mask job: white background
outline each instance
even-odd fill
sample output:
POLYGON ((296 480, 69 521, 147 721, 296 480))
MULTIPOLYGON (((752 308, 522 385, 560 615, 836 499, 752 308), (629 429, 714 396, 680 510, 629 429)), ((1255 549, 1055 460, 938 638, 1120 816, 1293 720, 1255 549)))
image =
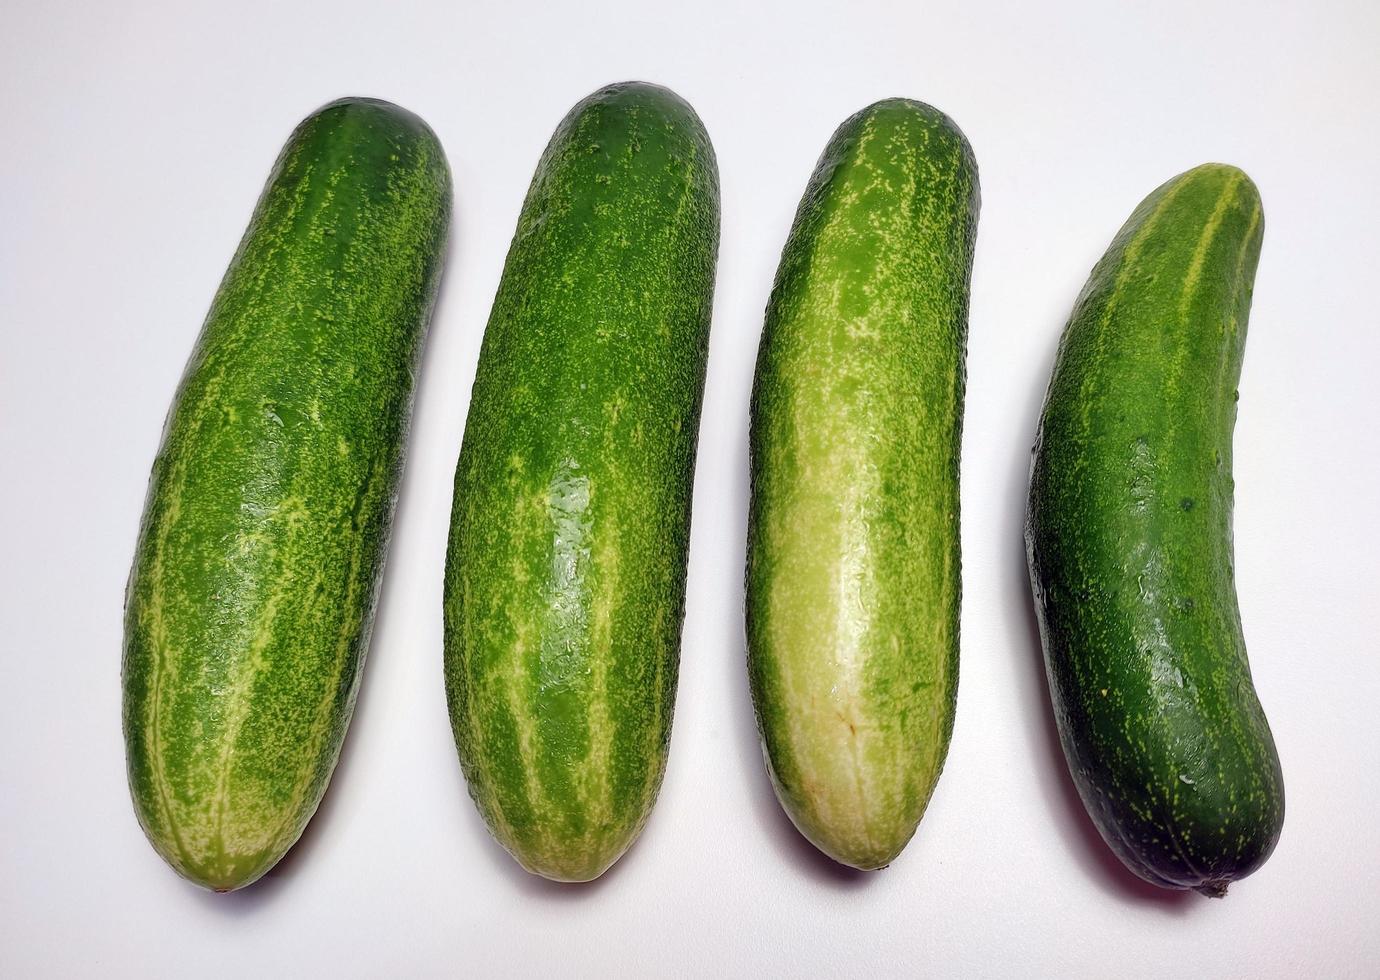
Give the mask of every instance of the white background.
POLYGON ((1380 160, 1380 9, 1372 2, 973 3, 585 2, 560 11, 536 2, 116 4, 2 0, 0 11, 0 971, 4 976, 809 975, 1363 976, 1380 974, 1380 679, 1377 545, 1380 160), (423 115, 443 139, 455 174, 456 210, 449 265, 429 342, 381 607, 358 708, 333 785, 300 845, 260 884, 222 897, 180 881, 145 843, 128 801, 119 721, 121 597, 161 422, 195 335, 279 146, 302 115, 343 93, 387 97, 423 115), (698 108, 716 145, 722 177, 723 233, 696 492, 680 690, 667 781, 646 832, 621 863, 591 887, 558 887, 527 876, 490 839, 466 794, 448 729, 441 675, 441 581, 452 477, 483 327, 530 173, 555 124, 574 102, 601 84, 633 77, 669 84, 698 108), (765 300, 798 196, 832 129, 863 104, 894 94, 930 101, 959 121, 977 151, 983 196, 973 288, 963 480, 964 638, 957 724, 947 768, 917 837, 888 871, 848 874, 814 854, 783 818, 763 772, 746 688, 741 620, 748 393, 765 300), (1284 837, 1269 864, 1219 902, 1142 886, 1110 858, 1078 804, 1055 741, 1028 596, 1020 532, 1029 447, 1058 332, 1091 266, 1137 201, 1166 178, 1210 159, 1242 165, 1261 187, 1267 216, 1236 431, 1238 587, 1255 677, 1278 741, 1289 794, 1284 837))

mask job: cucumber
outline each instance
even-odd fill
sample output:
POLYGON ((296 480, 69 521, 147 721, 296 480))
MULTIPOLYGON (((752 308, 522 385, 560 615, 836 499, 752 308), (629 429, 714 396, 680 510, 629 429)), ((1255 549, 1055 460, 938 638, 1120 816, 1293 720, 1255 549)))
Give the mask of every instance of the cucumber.
POLYGON ((679 659, 693 473, 705 369, 719 223, 718 171, 710 141, 692 108, 669 90, 643 82, 605 87, 576 105, 562 121, 541 158, 521 212, 483 342, 455 482, 444 596, 445 680, 456 746, 472 797, 495 837, 527 870, 555 880, 585 881, 601 874, 632 844, 650 813, 666 764, 679 659))
POLYGON ((960 592, 959 475, 969 286, 980 200, 975 160, 962 131, 942 113, 922 103, 891 98, 850 117, 833 135, 810 180, 785 247, 766 315, 753 392, 750 430, 751 484, 746 577, 748 673, 767 766, 781 804, 804 836, 836 861, 864 870, 885 867, 913 836, 941 772, 952 730, 957 690, 960 592))
POLYGON ((212 305, 174 399, 154 466, 126 597, 123 718, 130 786, 137 815, 152 845, 182 876, 224 892, 251 883, 273 866, 300 836, 326 788, 350 717, 368 644, 402 463, 416 371, 440 278, 450 210, 450 176, 441 145, 420 118, 385 101, 344 98, 302 121, 282 151, 212 305))
POLYGON ((1283 777, 1269 727, 1253 687, 1239 615, 1233 574, 1231 440, 1252 287, 1262 239, 1262 207, 1254 184, 1237 168, 1210 163, 1169 180, 1140 204, 1092 272, 1062 336, 1043 410, 1032 465, 1026 535, 1029 566, 1056 720, 1073 780, 1102 837, 1132 872, 1157 885, 1215 896, 1265 862, 1278 840, 1284 813, 1283 777))

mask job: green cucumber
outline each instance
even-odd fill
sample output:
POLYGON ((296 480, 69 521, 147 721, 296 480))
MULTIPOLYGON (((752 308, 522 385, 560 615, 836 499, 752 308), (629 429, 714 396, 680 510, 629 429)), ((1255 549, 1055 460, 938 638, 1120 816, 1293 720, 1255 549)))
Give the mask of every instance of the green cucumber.
POLYGON ((750 681, 766 762, 779 799, 800 832, 834 860, 863 870, 887 866, 913 836, 940 775, 952 731, 958 675, 960 583, 959 474, 969 287, 980 201, 975 159, 960 129, 942 113, 921 103, 893 98, 865 108, 838 128, 813 173, 784 250, 768 309, 757 365, 751 413, 751 484, 746 581, 746 607, 750 681))
POLYGON ((576 105, 560 124, 541 159, 522 209, 484 339, 457 470, 445 582, 445 681, 457 750, 473 799, 497 840, 528 870, 559 881, 597 877, 631 845, 650 813, 665 767, 678 668, 694 463, 705 370, 719 223, 718 172, 710 141, 692 108, 666 88, 628 82, 602 89, 576 105))
POLYGON ((1262 239, 1262 210, 1256 187, 1240 169, 1206 164, 1168 181, 1143 201, 1117 235, 1084 287, 1060 342, 1033 456, 1026 533, 1029 566, 1056 719, 1069 767, 1085 806, 1110 847, 1133 872, 1156 885, 1217 895, 1265 862, 1278 840, 1284 813, 1282 776, 1271 732, 1251 682, 1236 596, 1233 572, 1231 442, 1252 287, 1262 239))
POLYGON ((284 147, 213 303, 174 399, 154 466, 126 597, 123 718, 130 786, 138 818, 154 847, 182 876, 220 892, 249 884, 273 866, 300 836, 325 790, 351 716, 368 643, 402 464, 416 370, 440 278, 450 210, 450 176, 441 145, 421 119, 384 101, 345 99, 328 105, 302 122, 284 147))

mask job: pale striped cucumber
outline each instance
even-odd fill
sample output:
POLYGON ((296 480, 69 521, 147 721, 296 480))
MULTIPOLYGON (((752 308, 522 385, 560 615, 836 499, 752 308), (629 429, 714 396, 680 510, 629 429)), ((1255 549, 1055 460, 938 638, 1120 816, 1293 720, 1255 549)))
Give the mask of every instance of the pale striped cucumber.
POLYGON ((886 866, 913 836, 942 769, 953 724, 957 682, 960 587, 959 472, 969 285, 979 207, 978 173, 969 144, 951 120, 925 104, 897 99, 874 104, 846 121, 835 133, 810 180, 782 256, 759 353, 751 416, 751 494, 747 565, 747 622, 750 678, 768 769, 785 810, 804 835, 833 859, 864 870, 886 866))
POLYGON ((445 673, 453 731, 471 794, 497 840, 529 870, 553 879, 584 880, 598 876, 627 849, 647 819, 664 771, 677 678, 695 450, 704 377, 719 222, 718 174, 710 141, 692 108, 668 90, 640 82, 607 87, 579 103, 561 123, 543 155, 524 204, 485 335, 457 470, 445 586, 445 673))
POLYGON ((172 405, 153 470, 126 601, 123 718, 130 784, 138 817, 153 845, 179 873, 206 887, 227 891, 252 882, 275 864, 300 835, 327 787, 353 707, 370 632, 402 463, 416 371, 441 272, 450 210, 450 175, 441 147, 424 122, 394 104, 347 98, 326 106, 300 124, 280 155, 210 310, 172 405))
POLYGON ((1210 163, 1182 174, 1153 191, 1131 215, 1089 277, 1063 333, 1045 403, 1032 467, 1026 541, 1053 705, 1069 767, 1084 804, 1111 848, 1132 871, 1154 884, 1216 896, 1264 863, 1278 840, 1284 816, 1284 784, 1272 735, 1252 683, 1235 590, 1232 536, 1232 434, 1253 283, 1263 235, 1263 207, 1253 182, 1236 167, 1210 163))

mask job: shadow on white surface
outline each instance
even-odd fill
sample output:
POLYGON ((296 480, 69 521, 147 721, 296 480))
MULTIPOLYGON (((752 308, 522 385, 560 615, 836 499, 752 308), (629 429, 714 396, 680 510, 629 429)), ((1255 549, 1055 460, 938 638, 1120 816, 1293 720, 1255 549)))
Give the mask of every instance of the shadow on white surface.
MULTIPOLYGON (((1064 843, 1090 879, 1108 894, 1131 903, 1158 906, 1179 915, 1186 914, 1199 899, 1192 892, 1163 889, 1139 878, 1126 868, 1105 843, 1078 795, 1061 746, 1045 672, 1043 649, 1030 587, 1024 539, 1024 527, 1029 479, 1030 451, 1015 454, 1007 487, 1008 515, 1004 528, 1007 544, 1003 566, 1012 603, 1023 612, 1027 642, 1014 652, 1024 676, 1026 727, 1037 764, 1046 774, 1038 781, 1064 843)), ((1044 396, 1064 322, 1060 321, 1049 330, 1048 354, 1039 373, 1032 372, 1032 384, 1022 412, 1027 451, 1033 447, 1044 396)))

